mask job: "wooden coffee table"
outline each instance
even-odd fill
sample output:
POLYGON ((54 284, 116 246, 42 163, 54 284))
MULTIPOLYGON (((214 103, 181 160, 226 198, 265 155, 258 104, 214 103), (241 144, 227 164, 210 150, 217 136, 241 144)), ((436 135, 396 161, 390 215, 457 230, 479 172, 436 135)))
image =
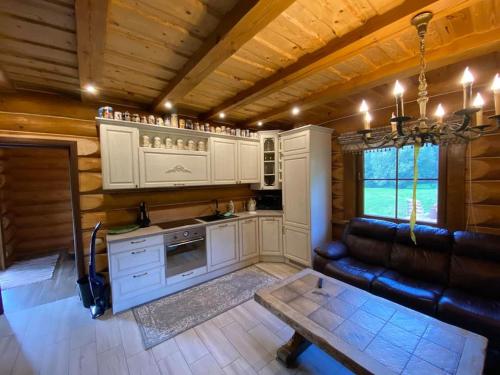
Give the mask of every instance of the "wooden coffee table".
POLYGON ((369 374, 461 374, 465 375, 482 374, 487 342, 484 337, 460 328, 442 322, 438 320, 379 297, 310 269, 306 269, 269 287, 259 290, 255 295, 255 300, 292 327, 296 331, 290 341, 278 350, 277 358, 288 366, 292 365, 295 360, 309 345, 313 343, 356 373, 369 374), (323 279, 322 289, 317 287, 319 277, 323 279))

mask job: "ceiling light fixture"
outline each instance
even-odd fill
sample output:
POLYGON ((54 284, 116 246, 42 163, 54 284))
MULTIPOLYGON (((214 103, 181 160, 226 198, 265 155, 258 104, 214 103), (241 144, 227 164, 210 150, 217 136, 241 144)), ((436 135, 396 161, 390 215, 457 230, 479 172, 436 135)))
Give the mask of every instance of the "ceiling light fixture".
POLYGON ((224 112, 220 112, 219 115, 219 117, 220 119, 224 119, 225 117, 225 113, 224 112))
POLYGON ((86 92, 91 94, 94 95, 97 93, 97 89, 94 85, 90 84, 86 84, 84 88, 86 92))
POLYGON ((258 121, 257 124, 259 127, 263 125, 263 122, 262 121, 258 121))
POLYGON ((171 101, 167 100, 164 105, 167 109, 172 109, 173 105, 171 101))
POLYGON ((292 115, 296 116, 297 115, 300 113, 300 108, 296 106, 294 106, 291 111, 292 115))

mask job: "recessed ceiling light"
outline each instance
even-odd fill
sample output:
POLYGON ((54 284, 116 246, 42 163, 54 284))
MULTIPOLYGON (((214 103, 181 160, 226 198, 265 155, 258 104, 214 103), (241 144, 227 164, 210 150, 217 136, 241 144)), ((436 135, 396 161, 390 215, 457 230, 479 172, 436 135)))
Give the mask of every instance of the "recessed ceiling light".
POLYGON ((263 122, 262 121, 258 121, 257 124, 258 126, 262 126, 263 124, 263 122))
POLYGON ((300 112, 300 108, 296 106, 295 105, 292 109, 291 113, 293 114, 291 115, 298 115, 300 112))
POLYGON ((171 101, 167 100, 164 105, 166 105, 164 106, 168 109, 172 109, 173 105, 171 101))
POLYGON ((219 114, 219 118, 224 119, 225 117, 225 113, 224 112, 220 112, 219 114))
POLYGON ((92 94, 96 94, 97 92, 97 90, 95 86, 91 84, 87 84, 84 89, 85 89, 86 92, 92 94))

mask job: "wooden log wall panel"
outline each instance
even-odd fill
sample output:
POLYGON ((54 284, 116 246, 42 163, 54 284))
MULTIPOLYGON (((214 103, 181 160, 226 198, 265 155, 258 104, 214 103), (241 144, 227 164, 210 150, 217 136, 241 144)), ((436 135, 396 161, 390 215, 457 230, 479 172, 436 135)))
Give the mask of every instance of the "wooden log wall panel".
MULTIPOLYGON (((230 199, 234 201, 237 210, 243 210, 245 202, 254 195, 249 185, 192 188, 118 192, 109 193, 102 190, 101 166, 99 151, 99 142, 94 118, 98 104, 94 106, 60 98, 56 96, 50 97, 38 95, 29 96, 7 95, 0 98, 0 112, 5 118, 4 124, 11 122, 6 128, 0 125, 0 137, 14 137, 26 139, 64 140, 77 142, 78 148, 79 191, 82 227, 82 240, 85 254, 88 254, 91 230, 99 219, 105 224, 98 235, 97 249, 100 254, 106 254, 105 237, 108 227, 135 222, 139 203, 145 200, 150 207, 150 217, 154 223, 210 214, 214 209, 213 199, 219 199, 220 207, 224 207, 230 199), (18 124, 30 123, 26 128, 18 124)), ((20 204, 14 210, 17 220, 23 225, 37 226, 43 222, 49 220, 60 228, 64 228, 66 215, 71 212, 58 203, 52 203, 53 213, 47 214, 48 205, 44 204, 36 207, 20 204)), ((32 169, 17 186, 25 183, 27 192, 33 190, 37 178, 44 175, 50 176, 57 191, 62 186, 61 173, 48 169, 40 171, 32 169)), ((43 241, 24 241, 21 250, 41 242, 37 249, 56 244, 52 239, 43 238, 43 241)), ((60 241, 70 242, 70 233, 60 241)))

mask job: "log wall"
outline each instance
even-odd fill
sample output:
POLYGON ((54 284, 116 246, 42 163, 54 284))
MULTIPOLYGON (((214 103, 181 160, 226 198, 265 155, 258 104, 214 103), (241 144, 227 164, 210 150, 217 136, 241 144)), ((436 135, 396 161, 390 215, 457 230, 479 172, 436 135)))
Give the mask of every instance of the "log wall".
MULTIPOLYGON (((6 95, 0 98, 0 137, 8 137, 32 139, 67 140, 76 142, 78 147, 78 163, 81 228, 85 255, 87 256, 91 231, 97 221, 103 221, 103 230, 99 232, 97 248, 99 253, 104 255, 100 257, 101 269, 106 266, 106 249, 104 241, 107 228, 135 222, 138 204, 145 200, 150 207, 150 217, 153 223, 210 214, 214 208, 213 199, 219 199, 222 208, 232 198, 237 209, 242 209, 244 204, 253 194, 248 185, 227 186, 154 190, 137 192, 133 191, 108 193, 102 190, 101 166, 98 133, 94 118, 99 104, 89 105, 59 97, 6 95)), ((47 171, 48 175, 53 175, 54 171, 47 171)))

